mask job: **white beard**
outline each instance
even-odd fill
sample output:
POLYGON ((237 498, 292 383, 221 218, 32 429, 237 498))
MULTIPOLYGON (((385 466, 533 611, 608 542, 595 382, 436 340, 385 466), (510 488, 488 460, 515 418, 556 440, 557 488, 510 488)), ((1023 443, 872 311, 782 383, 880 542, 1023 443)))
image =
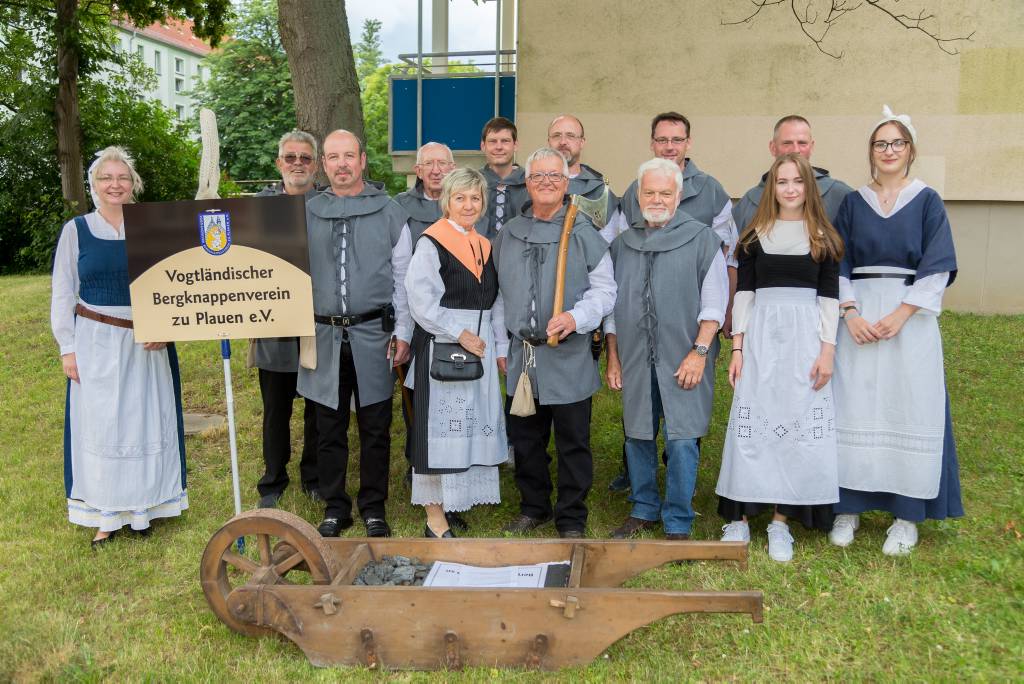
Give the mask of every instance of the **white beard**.
POLYGON ((671 212, 667 209, 653 208, 642 209, 642 216, 648 223, 655 224, 662 224, 667 222, 671 217, 673 212, 671 212))

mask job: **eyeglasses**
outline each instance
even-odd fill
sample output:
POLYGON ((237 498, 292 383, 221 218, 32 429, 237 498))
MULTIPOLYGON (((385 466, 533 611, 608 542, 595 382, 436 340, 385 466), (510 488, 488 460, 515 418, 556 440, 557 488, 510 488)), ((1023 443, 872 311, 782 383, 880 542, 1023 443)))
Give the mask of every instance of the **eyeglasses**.
POLYGON ((898 153, 903 151, 907 146, 909 141, 902 139, 894 139, 896 140, 887 141, 879 140, 872 143, 872 148, 875 152, 884 153, 889 148, 898 153))
POLYGON ((435 168, 442 170, 451 168, 455 166, 454 162, 443 160, 432 160, 425 162, 420 162, 414 165, 418 167, 434 169, 435 168))
POLYGON ((552 140, 559 141, 564 140, 570 142, 576 142, 583 139, 583 135, 578 135, 570 132, 562 133, 560 132, 558 133, 549 134, 549 139, 552 140))
POLYGON ((659 145, 665 145, 671 143, 675 145, 680 145, 686 142, 690 138, 686 137, 661 137, 653 138, 653 142, 659 145))
POLYGON ((281 158, 285 163, 290 165, 298 162, 304 165, 310 165, 313 161, 313 157, 307 154, 299 154, 289 153, 281 156, 281 158))
POLYGON ((539 184, 546 180, 556 185, 567 177, 559 172, 549 172, 547 173, 539 172, 528 174, 527 179, 535 184, 539 184))
POLYGON ((109 175, 101 175, 96 178, 97 183, 109 184, 115 181, 115 180, 120 183, 131 183, 133 178, 129 175, 119 175, 115 176, 109 175))

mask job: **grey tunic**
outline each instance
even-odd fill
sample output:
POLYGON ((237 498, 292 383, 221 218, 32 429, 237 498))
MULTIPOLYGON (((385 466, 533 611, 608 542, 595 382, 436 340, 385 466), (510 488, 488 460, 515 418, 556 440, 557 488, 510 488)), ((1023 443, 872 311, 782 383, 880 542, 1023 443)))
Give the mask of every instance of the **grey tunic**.
MULTIPOLYGON (((700 169, 691 159, 687 158, 683 170, 683 195, 680 202, 679 209, 707 226, 713 226, 715 218, 722 210, 730 199, 729 195, 717 180, 700 169)), ((629 226, 633 226, 642 221, 637 194, 637 182, 634 180, 621 199, 620 207, 629 226)))
MULTIPOLYGON (((314 309, 317 315, 368 314, 392 303, 396 288, 404 287, 404 283, 396 283, 391 255, 402 234, 407 218, 405 211, 376 186, 367 182, 359 195, 348 197, 337 196, 330 190, 321 191, 307 201, 307 220, 314 309), (345 273, 344 282, 339 275, 342 265, 345 273)), ((347 328, 357 376, 359 403, 364 406, 387 400, 392 396, 395 378, 386 354, 392 333, 383 331, 381 319, 377 319, 347 328)), ((301 395, 336 410, 339 403, 339 367, 343 328, 316 323, 317 366, 315 370, 299 368, 297 388, 301 395)), ((410 329, 409 320, 398 323, 410 329)))
MULTIPOLYGON (((299 356, 298 337, 279 337, 277 338, 252 339, 254 366, 262 370, 278 372, 296 372, 299 366, 299 356)), ((256 196, 260 197, 275 196, 284 194, 284 189, 282 183, 276 183, 261 190, 256 196)), ((305 196, 307 200, 319 191, 314 189, 307 192, 305 196)))
POLYGON ((415 186, 409 190, 398 194, 393 199, 404 208, 409 215, 408 225, 410 229, 412 242, 415 246, 417 240, 426 228, 430 227, 442 217, 442 213, 438 200, 429 199, 424 195, 422 181, 417 180, 415 186))
MULTIPOLYGON (((826 213, 830 221, 834 222, 843 198, 853 190, 842 181, 832 178, 827 170, 814 167, 816 180, 826 213)), ((764 174, 758 185, 748 190, 745 194, 733 207, 733 217, 738 231, 741 235, 754 216, 763 193, 767 174, 764 174)))
POLYGON ((711 415, 714 383, 714 363, 718 350, 717 335, 711 346, 703 378, 698 386, 691 390, 681 389, 673 375, 694 344, 699 327, 698 316, 701 310, 701 285, 721 245, 721 240, 704 224, 678 210, 666 226, 648 233, 641 222, 619 236, 610 246, 618 292, 614 313, 619 357, 622 365, 624 429, 626 436, 637 439, 653 439, 652 424, 651 365, 655 367, 659 391, 664 410, 667 440, 697 438, 706 434, 711 415))
MULTIPOLYGON (((567 194, 572 195, 580 195, 589 199, 596 199, 603 193, 605 184, 603 174, 582 163, 581 170, 577 176, 570 178, 567 194)), ((619 207, 620 199, 609 189, 608 194, 606 218, 610 219, 619 207)))
MULTIPOLYGON (((507 392, 512 396, 523 365, 523 338, 546 338, 545 328, 552 315, 558 245, 566 209, 565 205, 548 221, 535 219, 528 204, 523 213, 508 223, 498 234, 493 245, 493 258, 498 271, 499 291, 504 301, 505 325, 510 335, 507 363, 507 392)), ((543 405, 574 403, 590 397, 601 385, 597 363, 592 356, 590 335, 572 333, 554 349, 542 343, 535 347, 536 367, 528 370, 536 399, 543 405)), ((578 213, 570 238, 567 257, 563 306, 564 312, 572 309, 590 287, 589 273, 600 263, 608 248, 606 241, 582 213, 578 213)))
POLYGON ((497 192, 497 187, 500 183, 505 185, 503 208, 502 225, 507 224, 511 219, 520 214, 524 205, 529 199, 525 183, 525 173, 521 167, 515 166, 510 174, 504 179, 499 178, 495 172, 485 165, 480 170, 486 178, 488 185, 487 208, 486 214, 475 225, 477 232, 492 241, 499 231, 496 211, 498 204, 496 200, 497 192))

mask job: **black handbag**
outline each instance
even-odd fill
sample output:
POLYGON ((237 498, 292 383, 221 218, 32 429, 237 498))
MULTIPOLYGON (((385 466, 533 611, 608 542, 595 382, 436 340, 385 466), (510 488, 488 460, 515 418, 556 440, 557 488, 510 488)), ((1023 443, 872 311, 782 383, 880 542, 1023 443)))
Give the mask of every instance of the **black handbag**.
MULTIPOLYGON (((481 357, 470 352, 458 343, 442 343, 432 342, 433 349, 430 364, 430 377, 435 380, 445 382, 473 381, 483 377, 484 371, 481 357)), ((483 284, 481 275, 480 292, 480 307, 478 317, 478 327, 476 335, 479 336, 482 322, 483 302, 483 284)))

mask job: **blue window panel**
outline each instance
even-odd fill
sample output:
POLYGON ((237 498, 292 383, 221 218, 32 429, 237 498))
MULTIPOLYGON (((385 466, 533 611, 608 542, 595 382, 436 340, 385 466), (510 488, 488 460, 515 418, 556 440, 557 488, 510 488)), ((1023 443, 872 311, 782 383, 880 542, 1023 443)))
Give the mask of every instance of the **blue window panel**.
MULTIPOLYGON (((480 132, 485 124, 494 114, 494 75, 423 79, 423 142, 434 141, 446 144, 454 150, 479 150, 480 132)), ((392 152, 416 152, 416 78, 391 78, 391 136, 390 145, 392 152)), ((515 76, 501 76, 500 81, 500 115, 514 120, 515 108, 515 76)))

